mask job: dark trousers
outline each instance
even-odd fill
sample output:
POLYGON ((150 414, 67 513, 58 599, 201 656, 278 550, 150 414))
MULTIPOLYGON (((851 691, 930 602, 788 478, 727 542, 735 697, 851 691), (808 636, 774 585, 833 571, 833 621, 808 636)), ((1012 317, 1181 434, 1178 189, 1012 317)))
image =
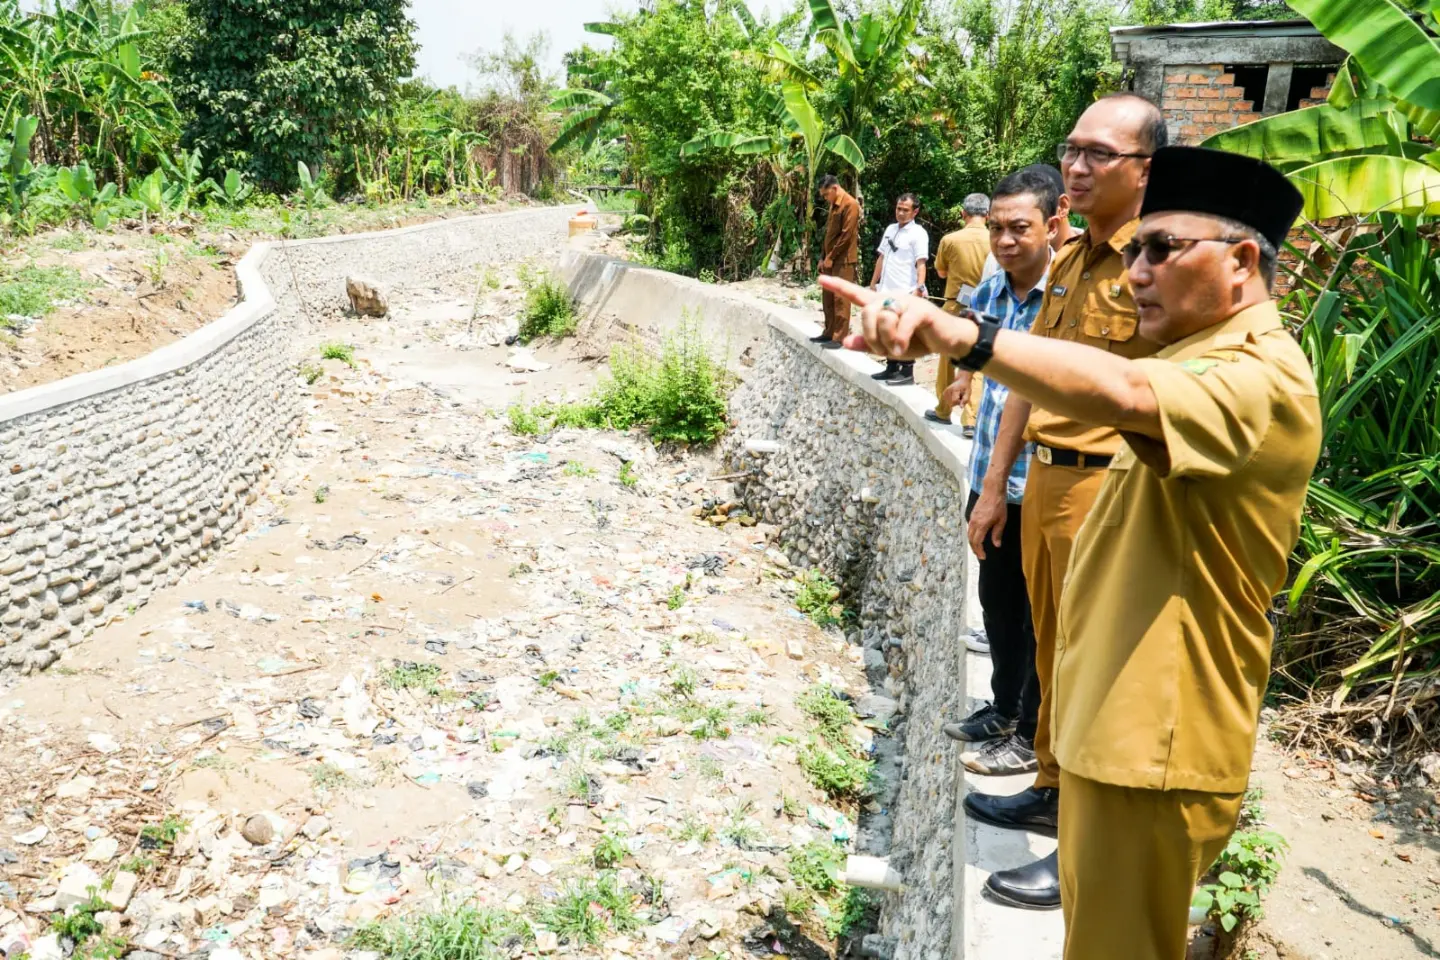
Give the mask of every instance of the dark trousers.
MULTIPOLYGON (((999 548, 987 540, 985 558, 980 560, 978 590, 984 626, 990 646, 993 703, 998 713, 1017 721, 1017 734, 1028 741, 1034 739, 1041 697, 1035 662, 1036 643, 1025 577, 1021 559, 1021 505, 1007 503, 1007 521, 999 548)), ((967 522, 978 499, 978 494, 971 491, 966 512, 967 522)))

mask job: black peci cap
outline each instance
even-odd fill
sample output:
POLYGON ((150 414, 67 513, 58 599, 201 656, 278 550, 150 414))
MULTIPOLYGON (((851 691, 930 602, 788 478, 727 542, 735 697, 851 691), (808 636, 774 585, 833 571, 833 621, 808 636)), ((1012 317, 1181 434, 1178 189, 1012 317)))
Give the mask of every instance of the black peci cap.
POLYGON ((1148 184, 1142 203, 1141 216, 1162 212, 1190 212, 1224 217, 1250 226, 1280 248, 1303 208, 1303 198, 1299 190, 1281 173, 1265 162, 1238 154, 1196 147, 1172 146, 1159 149, 1152 156, 1148 184))

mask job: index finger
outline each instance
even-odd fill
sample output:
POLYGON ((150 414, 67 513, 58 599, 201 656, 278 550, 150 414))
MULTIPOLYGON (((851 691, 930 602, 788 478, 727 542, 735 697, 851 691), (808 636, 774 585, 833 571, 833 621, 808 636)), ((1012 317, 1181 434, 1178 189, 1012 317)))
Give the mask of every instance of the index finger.
POLYGON ((839 295, 854 304, 863 308, 872 302, 879 300, 881 295, 877 292, 849 281, 830 275, 824 275, 819 278, 819 282, 822 288, 839 295))

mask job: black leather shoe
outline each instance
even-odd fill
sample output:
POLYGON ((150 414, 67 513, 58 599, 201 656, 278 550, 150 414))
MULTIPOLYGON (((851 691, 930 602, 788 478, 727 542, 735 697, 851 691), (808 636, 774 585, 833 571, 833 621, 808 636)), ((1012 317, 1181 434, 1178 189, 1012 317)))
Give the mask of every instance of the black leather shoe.
POLYGON ((827 335, 823 334, 821 335, 809 338, 810 342, 823 345, 833 342, 832 338, 827 335))
POLYGON ((1057 853, 1052 853, 1048 857, 1018 868, 992 873, 985 882, 985 890, 996 899, 1008 905, 1028 909, 1043 910, 1056 909, 1061 906, 1060 885, 1057 853))
POLYGON ((871 375, 871 380, 882 381, 887 381, 896 376, 899 369, 898 365, 888 361, 883 371, 871 375))
POLYGON ((1013 795, 993 795, 975 792, 966 796, 964 800, 965 811, 978 820, 1001 828, 1027 830, 1051 836, 1055 835, 1058 823, 1058 788, 1030 788, 1013 795))
POLYGON ((952 422, 949 417, 941 417, 935 409, 929 409, 923 414, 926 420, 939 424, 950 425, 952 422))

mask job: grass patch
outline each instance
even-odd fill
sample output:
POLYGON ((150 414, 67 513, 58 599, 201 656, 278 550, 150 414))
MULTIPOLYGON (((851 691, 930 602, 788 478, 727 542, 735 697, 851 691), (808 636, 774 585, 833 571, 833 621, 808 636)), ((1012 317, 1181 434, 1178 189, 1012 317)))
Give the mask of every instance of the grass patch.
POLYGON ((351 784, 352 780, 348 774, 338 766, 327 762, 323 762, 315 765, 310 771, 312 786, 318 790, 340 790, 351 784))
POLYGON ((316 504, 323 504, 328 500, 329 492, 328 484, 322 484, 313 492, 313 499, 316 504))
POLYGON ((816 723, 818 730, 827 741, 838 746, 853 746, 849 731, 858 719, 851 705, 839 696, 828 686, 816 685, 809 688, 796 699, 798 708, 816 723))
POLYGON ((715 838, 715 832, 709 824, 703 822, 691 815, 687 815, 681 820, 681 825, 672 832, 672 837, 679 842, 687 842, 693 840, 706 844, 715 838))
POLYGON ((792 881, 802 888, 823 895, 834 891, 842 885, 839 876, 847 856, 843 848, 831 841, 812 841, 791 854, 788 866, 792 881))
POLYGON ((312 385, 318 381, 324 374, 324 368, 314 363, 307 362, 300 364, 298 369, 298 373, 305 381, 307 385, 312 385))
POLYGON ((347 944, 354 949, 375 951, 389 960, 496 960, 509 955, 508 944, 519 942, 526 932, 523 919, 502 910, 478 907, 469 903, 444 907, 438 912, 374 922, 358 928, 347 944))
POLYGON ((430 696, 435 696, 440 693, 439 680, 443 673, 439 665, 395 660, 392 667, 382 672, 381 678, 391 689, 399 691, 416 689, 430 696))
POLYGON ((686 598, 684 586, 680 584, 676 584, 672 589, 666 600, 667 608, 672 611, 677 610, 684 606, 686 598))
POLYGON ((671 689, 674 694, 684 697, 693 697, 697 688, 698 678, 694 670, 684 665, 677 665, 671 672, 671 689))
POLYGON ((724 780, 724 772, 717 760, 710 757, 701 757, 697 762, 696 769, 702 779, 720 781, 724 780))
POLYGON ((841 624, 843 615, 843 607, 835 602, 839 595, 839 588, 828 578, 814 569, 806 572, 798 579, 799 587, 795 601, 798 609, 810 618, 821 629, 841 624))
POLYGON ((593 878, 573 880, 565 886, 554 903, 541 908, 536 919, 563 940, 596 947, 609 935, 624 933, 638 929, 642 925, 634 910, 634 896, 622 887, 614 873, 606 871, 593 878))
POLYGON ((546 270, 537 276, 522 275, 522 282, 526 288, 526 300, 521 312, 518 333, 522 344, 541 337, 562 338, 574 333, 578 321, 574 311, 573 301, 565 284, 546 270))
POLYGON ((596 475, 596 470, 577 461, 568 461, 565 466, 563 473, 567 476, 582 477, 592 477, 596 475))
POLYGON ((335 342, 320 345, 320 359, 325 360, 338 360, 353 368, 357 367, 354 357, 354 349, 351 345, 335 342))
POLYGON ((42 319, 54 310, 57 300, 83 300, 90 285, 77 270, 67 267, 49 267, 27 266, 13 271, 0 272, 0 325, 8 325, 4 318, 8 314, 42 319))
POLYGON ((740 726, 767 726, 773 723, 773 717, 768 711, 761 707, 754 707, 746 710, 737 721, 740 726))
POLYGON ((109 906, 92 892, 92 896, 86 901, 77 905, 68 914, 56 913, 51 915, 50 928, 63 941, 68 939, 74 943, 73 952, 68 955, 75 960, 115 960, 123 955, 127 947, 127 941, 123 938, 103 937, 104 927, 95 915, 110 910, 109 906))

